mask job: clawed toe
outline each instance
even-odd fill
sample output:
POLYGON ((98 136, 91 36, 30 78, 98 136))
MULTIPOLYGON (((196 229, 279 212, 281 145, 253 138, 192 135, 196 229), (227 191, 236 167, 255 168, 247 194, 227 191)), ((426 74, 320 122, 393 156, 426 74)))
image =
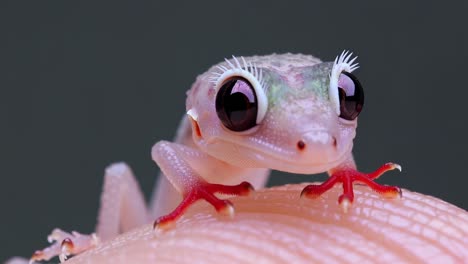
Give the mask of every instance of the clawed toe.
POLYGON ((347 213, 353 202, 353 197, 349 197, 348 195, 343 194, 339 196, 338 202, 344 213, 347 213))
POLYGON ((32 256, 30 260, 30 264, 36 261, 47 261, 56 256, 58 256, 61 262, 63 262, 71 255, 75 255, 80 253, 90 248, 95 246, 99 243, 99 239, 95 234, 87 235, 81 234, 74 231, 71 233, 66 232, 59 229, 54 229, 48 237, 48 241, 52 245, 42 250, 37 250, 32 256))

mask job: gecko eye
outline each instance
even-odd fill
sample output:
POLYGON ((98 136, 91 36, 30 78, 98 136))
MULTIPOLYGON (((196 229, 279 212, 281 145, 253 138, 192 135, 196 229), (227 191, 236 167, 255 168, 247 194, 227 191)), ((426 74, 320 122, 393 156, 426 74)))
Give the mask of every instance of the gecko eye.
POLYGON ((218 91, 216 98, 216 109, 218 117, 227 129, 238 132, 244 131, 256 126, 256 123, 258 111, 258 107, 257 96, 251 83, 245 78, 237 76, 233 76, 224 81, 218 91))
POLYGON ((360 83, 356 77, 350 73, 343 71, 340 76, 338 82, 338 88, 340 108, 340 117, 347 120, 354 120, 358 116, 362 109, 364 102, 364 94, 363 89, 360 83))

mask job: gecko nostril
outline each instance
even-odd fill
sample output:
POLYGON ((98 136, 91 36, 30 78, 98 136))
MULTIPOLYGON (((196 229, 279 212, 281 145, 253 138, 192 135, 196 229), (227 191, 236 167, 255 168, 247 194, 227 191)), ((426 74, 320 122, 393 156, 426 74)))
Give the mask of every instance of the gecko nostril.
POLYGON ((336 149, 337 145, 337 141, 335 137, 333 135, 333 147, 335 147, 336 149))
POLYGON ((297 147, 299 150, 303 150, 304 149, 306 145, 304 141, 303 140, 299 140, 297 143, 297 147))

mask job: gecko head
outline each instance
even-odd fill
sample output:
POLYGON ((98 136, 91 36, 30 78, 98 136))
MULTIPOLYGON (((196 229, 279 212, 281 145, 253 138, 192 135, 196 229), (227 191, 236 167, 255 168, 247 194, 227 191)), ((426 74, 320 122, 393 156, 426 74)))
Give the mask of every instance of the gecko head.
POLYGON ((234 165, 246 167, 264 167, 296 173, 315 173, 329 170, 344 161, 351 151, 357 123, 357 117, 362 108, 364 97, 361 85, 351 72, 358 67, 351 59, 351 54, 344 52, 333 62, 323 62, 311 56, 292 54, 261 56, 228 60, 213 67, 206 73, 200 76, 188 94, 187 105, 188 113, 193 125, 193 137, 197 145, 211 155, 234 165))

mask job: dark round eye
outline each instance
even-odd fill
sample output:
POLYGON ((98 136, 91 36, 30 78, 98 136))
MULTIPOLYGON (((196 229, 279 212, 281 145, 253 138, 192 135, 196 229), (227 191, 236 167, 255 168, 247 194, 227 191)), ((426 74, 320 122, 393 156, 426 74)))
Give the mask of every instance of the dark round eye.
POLYGON ((218 117, 227 129, 238 132, 247 130, 255 126, 257 117, 258 108, 257 97, 254 89, 249 81, 242 77, 231 77, 222 84, 216 96, 216 109, 218 117))
POLYGON ((342 72, 339 78, 338 85, 339 96, 340 102, 340 117, 347 120, 354 120, 358 116, 362 109, 364 102, 364 94, 363 89, 360 83, 356 77, 350 73, 346 72, 342 72))

